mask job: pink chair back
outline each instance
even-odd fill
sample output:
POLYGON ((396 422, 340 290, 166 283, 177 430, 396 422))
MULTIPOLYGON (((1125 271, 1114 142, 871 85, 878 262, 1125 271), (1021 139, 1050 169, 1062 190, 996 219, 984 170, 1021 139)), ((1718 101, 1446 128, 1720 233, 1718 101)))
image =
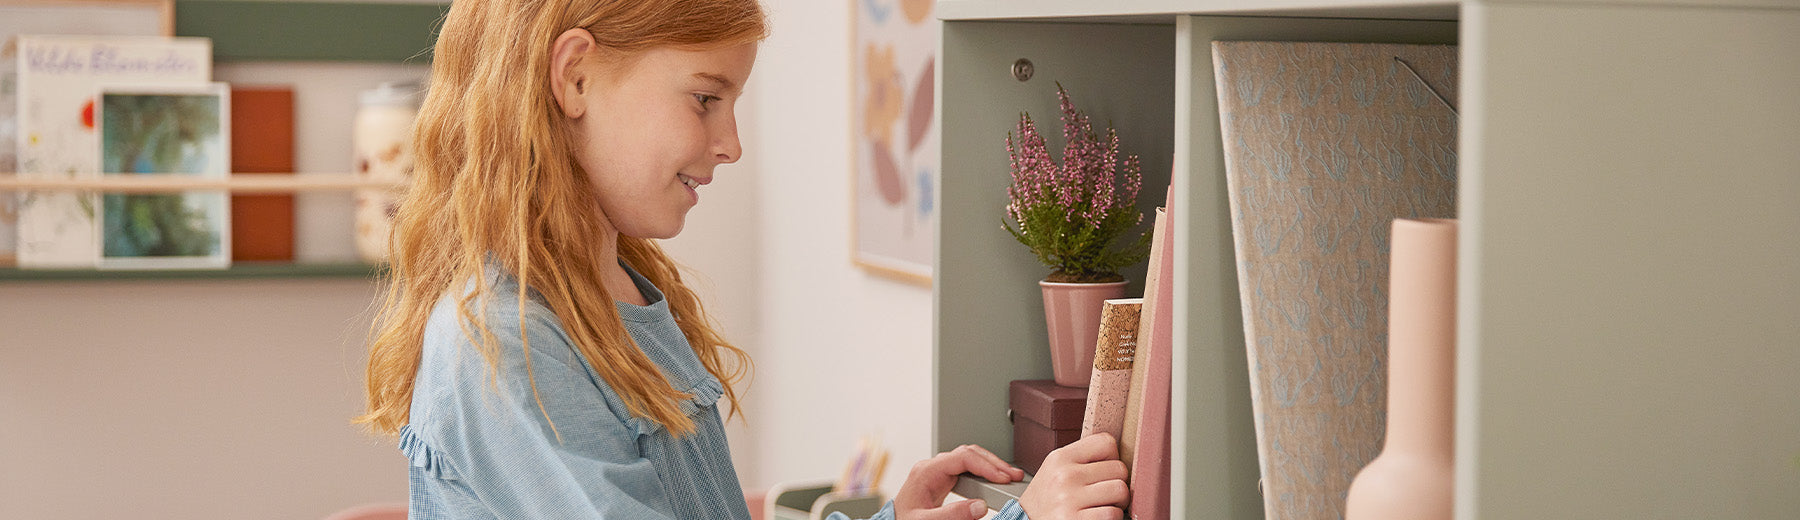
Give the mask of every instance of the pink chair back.
POLYGON ((335 513, 325 518, 325 520, 408 520, 408 509, 406 504, 368 504, 353 507, 335 513))

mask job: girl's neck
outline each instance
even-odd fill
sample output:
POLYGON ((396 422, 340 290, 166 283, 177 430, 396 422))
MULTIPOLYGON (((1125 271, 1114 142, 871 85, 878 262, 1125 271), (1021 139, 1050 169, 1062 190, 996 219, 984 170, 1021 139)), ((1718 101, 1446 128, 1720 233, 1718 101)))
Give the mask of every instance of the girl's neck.
POLYGON ((607 225, 601 238, 600 251, 602 259, 613 259, 609 262, 605 261, 599 262, 600 276, 604 288, 617 301, 640 306, 648 305, 648 300, 639 289, 632 278, 619 261, 618 246, 619 233, 607 225))

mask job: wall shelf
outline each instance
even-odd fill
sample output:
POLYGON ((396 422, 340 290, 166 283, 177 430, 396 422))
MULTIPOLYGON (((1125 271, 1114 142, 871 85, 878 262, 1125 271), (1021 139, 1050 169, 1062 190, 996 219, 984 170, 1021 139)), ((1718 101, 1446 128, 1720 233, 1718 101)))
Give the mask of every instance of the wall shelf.
POLYGON ((329 264, 317 264, 274 262, 236 262, 226 269, 178 269, 132 270, 61 269, 47 270, 0 268, 0 283, 15 282, 35 282, 181 280, 286 279, 375 279, 387 271, 385 266, 355 263, 329 264))
POLYGON ((236 193, 280 193, 318 191, 340 191, 370 189, 401 190, 405 183, 387 180, 376 180, 349 174, 258 174, 234 174, 226 178, 207 178, 172 175, 123 175, 77 178, 32 177, 15 174, 0 174, 0 191, 83 191, 121 193, 151 193, 181 191, 221 190, 236 193))
MULTIPOLYGON (((242 61, 340 61, 428 63, 441 20, 449 8, 448 2, 324 2, 280 0, 175 0, 175 35, 211 38, 215 63, 242 61)), ((371 181, 347 174, 243 174, 224 179, 156 178, 120 176, 107 178, 55 179, 0 175, 0 193, 25 190, 68 190, 106 192, 147 193, 194 190, 224 190, 239 194, 315 192, 397 188, 393 182, 371 181)), ((110 270, 81 269, 31 270, 8 266, 0 267, 0 282, 143 280, 321 278, 375 278, 384 268, 358 263, 326 263, 236 262, 228 269, 110 270)))
MULTIPOLYGON (((11 191, 79 191, 121 193, 154 193, 201 190, 225 190, 235 194, 286 193, 318 191, 342 191, 367 189, 404 190, 405 183, 388 180, 373 180, 350 174, 236 174, 226 178, 203 178, 171 175, 145 176, 128 175, 81 178, 39 178, 0 174, 0 193, 11 191)), ((227 269, 21 269, 10 266, 0 267, 0 282, 17 281, 144 280, 311 278, 373 278, 383 271, 381 267, 358 263, 325 263, 251 262, 235 262, 227 269)))

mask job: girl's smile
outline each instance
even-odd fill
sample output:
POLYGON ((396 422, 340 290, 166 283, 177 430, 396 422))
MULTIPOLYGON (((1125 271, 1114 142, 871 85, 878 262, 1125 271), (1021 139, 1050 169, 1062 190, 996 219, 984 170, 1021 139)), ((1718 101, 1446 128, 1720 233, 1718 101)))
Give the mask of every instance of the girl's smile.
POLYGON ((692 196, 693 202, 697 205, 699 198, 697 191, 699 187, 710 183, 712 179, 708 177, 703 180, 688 176, 684 174, 677 175, 685 186, 686 186, 692 196))

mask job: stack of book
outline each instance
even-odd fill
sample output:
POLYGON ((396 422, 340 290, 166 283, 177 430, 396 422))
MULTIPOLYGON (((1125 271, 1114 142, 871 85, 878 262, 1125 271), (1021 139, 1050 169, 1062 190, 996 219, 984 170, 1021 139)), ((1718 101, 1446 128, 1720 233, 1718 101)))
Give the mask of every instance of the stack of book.
POLYGON ((1096 339, 1093 370, 1088 389, 1061 387, 1049 381, 1013 381, 1014 441, 1015 463, 1034 473, 1049 451, 1085 436, 1106 433, 1118 441, 1120 457, 1130 470, 1129 485, 1133 493, 1128 511, 1132 518, 1143 520, 1167 520, 1169 513, 1170 448, 1173 282, 1172 220, 1166 208, 1157 208, 1144 298, 1108 299, 1103 306, 1100 331, 1096 339), (1055 427, 1072 421, 1073 411, 1056 414, 1054 406, 1029 406, 1033 401, 1052 401, 1064 408, 1080 408, 1079 430, 1060 431, 1055 427), (1034 418, 1039 415, 1049 416, 1047 423, 1034 418), (1051 411, 1035 412, 1042 407, 1051 411))

